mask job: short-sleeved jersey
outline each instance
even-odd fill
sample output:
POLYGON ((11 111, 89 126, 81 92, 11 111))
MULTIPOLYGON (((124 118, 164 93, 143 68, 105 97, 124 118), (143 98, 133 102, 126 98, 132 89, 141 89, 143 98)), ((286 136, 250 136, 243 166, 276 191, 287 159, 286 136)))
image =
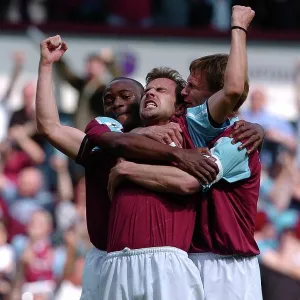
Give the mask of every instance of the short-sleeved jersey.
MULTIPOLYGON (((173 246, 181 249, 185 251, 189 249, 194 229, 195 215, 195 201, 198 195, 190 196, 183 196, 179 197, 171 194, 155 193, 131 183, 126 182, 116 190, 116 194, 111 206, 108 245, 108 251, 117 251, 128 247, 132 249, 152 247, 173 246)), ((194 146, 189 136, 186 123, 184 118, 180 118, 176 120, 182 128, 184 141, 183 147, 187 149, 193 148, 194 146)))
MULTIPOLYGON (((86 205, 87 225, 90 238, 93 245, 99 249, 106 251, 107 245, 107 241, 109 213, 111 202, 107 193, 108 178, 110 170, 116 163, 116 159, 109 153, 91 145, 87 137, 85 137, 81 145, 76 161, 78 163, 85 167, 86 193, 86 205)), ((90 122, 85 129, 91 134, 99 135, 111 131, 122 133, 122 125, 113 119, 104 117, 98 117, 90 122)))
POLYGON ((189 133, 195 146, 198 147, 207 147, 209 143, 222 133, 225 129, 232 125, 239 118, 234 118, 230 120, 226 120, 224 123, 217 127, 213 125, 208 109, 208 105, 206 101, 204 104, 191 108, 187 108, 186 117, 189 133))
POLYGON ((240 151, 237 149, 240 144, 232 145, 229 136, 233 129, 231 126, 210 144, 212 156, 216 157, 220 172, 215 183, 206 187, 206 192, 202 193, 202 200, 197 203, 197 214, 193 239, 190 252, 194 253, 201 252, 210 252, 225 255, 235 255, 248 256, 260 254, 254 237, 255 224, 259 191, 261 167, 258 152, 252 154, 247 157, 246 150, 240 151))

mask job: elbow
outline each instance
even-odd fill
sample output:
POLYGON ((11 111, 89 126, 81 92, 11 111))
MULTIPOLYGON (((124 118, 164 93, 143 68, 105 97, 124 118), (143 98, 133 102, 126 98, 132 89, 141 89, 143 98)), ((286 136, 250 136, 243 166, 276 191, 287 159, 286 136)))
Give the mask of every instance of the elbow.
POLYGON ((200 182, 195 178, 190 178, 192 179, 185 180, 179 185, 181 190, 181 194, 186 195, 190 195, 195 193, 199 191, 200 189, 200 182))
POLYGON ((51 140, 51 138, 54 134, 55 135, 56 130, 59 130, 59 124, 57 124, 50 122, 40 122, 38 119, 37 121, 37 132, 47 140, 51 140))
POLYGON ((225 97, 229 103, 230 105, 233 101, 234 103, 236 102, 240 99, 244 92, 244 86, 234 85, 231 86, 226 88, 225 89, 225 97))

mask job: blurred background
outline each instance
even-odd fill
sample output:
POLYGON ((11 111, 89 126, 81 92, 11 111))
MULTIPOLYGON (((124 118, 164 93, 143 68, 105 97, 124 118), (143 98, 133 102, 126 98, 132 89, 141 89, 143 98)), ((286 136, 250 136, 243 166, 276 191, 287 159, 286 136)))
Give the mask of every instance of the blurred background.
POLYGON ((299 128, 300 78, 300 0, 144 0, 0 0, 0 6, 0 185, 0 300, 14 299, 18 300, 79 299, 81 290, 81 276, 85 254, 91 247, 87 233, 85 215, 85 187, 83 170, 47 143, 36 133, 33 107, 36 87, 36 80, 39 57, 39 43, 44 37, 60 34, 70 48, 55 68, 55 89, 62 121, 82 129, 95 116, 103 113, 99 104, 104 87, 114 76, 130 76, 144 83, 145 74, 155 66, 167 66, 177 69, 186 79, 190 62, 201 56, 216 53, 228 53, 230 44, 230 17, 232 4, 249 5, 257 12, 249 33, 248 52, 251 89, 246 103, 239 114, 242 119, 262 124, 267 134, 261 155, 263 168, 255 236, 261 251, 260 258, 264 300, 300 300, 300 132, 299 128))

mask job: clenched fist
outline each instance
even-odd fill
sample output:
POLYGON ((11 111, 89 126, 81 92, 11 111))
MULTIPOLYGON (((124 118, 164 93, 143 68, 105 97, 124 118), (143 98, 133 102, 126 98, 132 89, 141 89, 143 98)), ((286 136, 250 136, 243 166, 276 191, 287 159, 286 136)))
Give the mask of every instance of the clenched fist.
POLYGON ((41 42, 40 46, 41 56, 40 60, 42 64, 52 64, 60 59, 67 50, 68 49, 67 44, 63 41, 59 35, 57 35, 53 37, 50 37, 41 42))
POLYGON ((248 27, 253 19, 255 15, 255 12, 249 7, 241 6, 237 5, 232 7, 232 26, 238 26, 243 28, 247 30, 248 27))

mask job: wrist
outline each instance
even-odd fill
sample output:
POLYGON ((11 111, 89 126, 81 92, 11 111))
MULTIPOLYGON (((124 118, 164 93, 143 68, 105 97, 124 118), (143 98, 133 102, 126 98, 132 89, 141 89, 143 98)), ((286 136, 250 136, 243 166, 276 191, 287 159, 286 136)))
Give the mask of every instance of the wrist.
POLYGON ((246 34, 246 36, 248 32, 247 31, 247 27, 245 26, 236 25, 232 25, 231 30, 234 30, 238 32, 242 32, 246 34))
POLYGON ((53 63, 48 61, 48 60, 42 57, 41 56, 39 64, 41 66, 39 67, 46 68, 52 69, 53 63))
POLYGON ((177 165, 181 164, 182 160, 183 150, 184 152, 184 150, 177 147, 169 147, 171 148, 170 150, 169 161, 174 164, 177 165))

